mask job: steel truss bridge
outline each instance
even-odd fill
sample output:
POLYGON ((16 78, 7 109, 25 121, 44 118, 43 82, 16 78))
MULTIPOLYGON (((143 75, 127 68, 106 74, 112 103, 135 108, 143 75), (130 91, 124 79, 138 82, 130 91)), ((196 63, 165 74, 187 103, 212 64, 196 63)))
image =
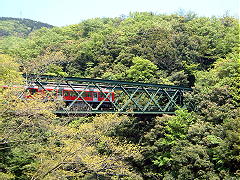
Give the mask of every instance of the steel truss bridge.
POLYGON ((184 97, 185 93, 193 91, 191 90, 193 89, 184 87, 168 85, 158 84, 144 83, 130 82, 110 80, 94 79, 87 78, 67 77, 61 77, 44 75, 40 76, 34 75, 24 75, 24 76, 29 87, 32 86, 37 86, 43 90, 48 91, 46 88, 47 86, 51 86, 57 89, 62 88, 69 88, 76 93, 78 98, 82 98, 82 103, 84 108, 78 109, 73 108, 76 103, 78 103, 77 98, 69 103, 58 109, 55 113, 58 114, 91 114, 108 113, 131 114, 174 114, 175 110, 180 107, 188 108, 188 103, 186 102, 184 97), (103 100, 98 102, 94 106, 83 98, 83 92, 76 91, 76 87, 82 87, 84 90, 89 89, 97 89, 103 94, 104 98, 103 100), (110 108, 102 108, 103 103, 109 98, 109 93, 112 91, 115 97, 113 101, 109 100, 110 108), (106 89, 108 90, 106 93, 106 89))

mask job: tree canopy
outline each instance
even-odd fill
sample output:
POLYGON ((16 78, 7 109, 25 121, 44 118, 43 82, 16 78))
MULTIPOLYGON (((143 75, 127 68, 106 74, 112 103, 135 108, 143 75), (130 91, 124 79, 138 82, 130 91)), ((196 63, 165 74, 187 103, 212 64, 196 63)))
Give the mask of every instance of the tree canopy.
POLYGON ((99 18, 89 19, 77 24, 64 27, 53 27, 49 25, 24 19, 0 18, 0 179, 71 179, 180 179, 239 179, 240 175, 240 78, 239 23, 238 19, 229 16, 217 17, 198 17, 195 13, 166 15, 143 12, 136 12, 128 15, 115 18, 99 18), (52 113, 56 109, 63 106, 63 102, 42 101, 41 95, 36 94, 32 100, 26 101, 18 98, 23 82, 22 73, 29 73, 59 76, 69 76, 167 84, 187 86, 193 88, 193 92, 184 98, 195 106, 194 112, 187 109, 177 109, 176 115, 150 116, 128 116, 111 114, 107 115, 78 117, 58 116, 52 113))

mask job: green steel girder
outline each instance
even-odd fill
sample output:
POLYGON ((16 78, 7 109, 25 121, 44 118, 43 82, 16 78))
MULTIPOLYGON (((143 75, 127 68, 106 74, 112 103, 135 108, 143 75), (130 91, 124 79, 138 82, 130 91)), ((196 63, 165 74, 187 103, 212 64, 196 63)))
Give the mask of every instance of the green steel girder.
MULTIPOLYGON (((61 114, 90 114, 109 113, 132 114, 173 114, 177 107, 185 107, 186 105, 183 100, 185 92, 191 92, 193 89, 180 86, 175 86, 159 84, 142 83, 134 82, 116 81, 112 80, 92 79, 87 78, 67 77, 62 77, 43 75, 44 76, 32 75, 25 76, 26 81, 30 85, 36 85, 47 91, 45 87, 52 86, 56 89, 65 87, 70 88, 77 94, 77 98, 69 103, 66 103, 66 106, 61 109, 59 109, 54 113, 61 114), (104 97, 102 101, 94 102, 89 102, 83 98, 83 91, 79 93, 76 89, 80 87, 84 89, 84 90, 93 88, 98 90, 104 97), (106 89, 113 91, 115 96, 115 100, 111 101, 109 97, 110 92, 106 92, 106 89), (76 99, 81 98, 83 100, 80 102, 76 99), (108 100, 108 103, 105 102, 108 100)), ((46 99, 50 99, 47 96, 46 99)))
POLYGON ((188 91, 192 91, 192 89, 181 86, 168 85, 158 84, 144 83, 132 82, 120 81, 112 80, 94 79, 87 78, 69 77, 61 77, 57 76, 41 75, 41 76, 30 74, 32 75, 23 75, 25 78, 43 80, 61 80, 77 82, 92 82, 99 83, 110 84, 114 84, 136 86, 141 86, 153 88, 151 87, 157 87, 173 89, 179 89, 188 91))
POLYGON ((159 114, 167 114, 171 115, 175 114, 175 112, 171 112, 155 111, 148 112, 136 111, 131 112, 125 111, 120 112, 114 111, 105 111, 101 110, 89 111, 70 111, 58 110, 53 113, 60 114, 74 114, 72 115, 79 114, 115 114, 113 113, 120 114, 143 114, 147 115, 150 114, 148 115, 159 114))

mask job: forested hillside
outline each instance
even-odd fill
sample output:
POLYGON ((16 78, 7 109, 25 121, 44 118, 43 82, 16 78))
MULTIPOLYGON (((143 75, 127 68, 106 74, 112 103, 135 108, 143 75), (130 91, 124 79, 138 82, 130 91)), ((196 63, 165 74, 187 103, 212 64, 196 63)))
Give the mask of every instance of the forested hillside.
POLYGON ((43 102, 36 99, 26 102, 16 98, 16 88, 0 89, 0 176, 4 179, 106 179, 122 178, 127 179, 240 179, 240 173, 240 66, 239 43, 239 20, 230 16, 218 17, 199 17, 194 14, 178 15, 156 15, 152 13, 130 13, 129 16, 116 18, 99 18, 86 20, 78 24, 62 27, 53 27, 47 26, 39 29, 34 25, 28 26, 26 22, 19 26, 8 26, 0 23, 0 31, 4 36, 0 38, 0 85, 23 84, 22 73, 30 73, 107 79, 180 85, 195 89, 187 98, 194 104, 195 110, 190 112, 185 109, 178 109, 175 116, 141 117, 132 117, 120 115, 107 115, 84 117, 58 117, 51 112, 59 105, 54 102, 43 102), (35 28, 22 30, 22 25, 35 28))
POLYGON ((33 31, 39 29, 43 27, 50 28, 54 27, 53 26, 48 24, 28 19, 15 18, 5 17, 0 17, 0 37, 5 36, 18 36, 22 37, 26 36, 33 31))

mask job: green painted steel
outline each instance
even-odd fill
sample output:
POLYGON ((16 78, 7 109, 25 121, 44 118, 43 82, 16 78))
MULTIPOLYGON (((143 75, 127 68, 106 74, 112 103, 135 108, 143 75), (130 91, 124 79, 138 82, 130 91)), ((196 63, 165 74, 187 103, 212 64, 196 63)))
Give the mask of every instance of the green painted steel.
MULTIPOLYGON (((143 83, 135 82, 130 82, 110 80, 96 79, 83 78, 71 77, 61 77, 44 75, 40 76, 36 75, 24 75, 24 77, 28 86, 37 86, 41 88, 46 91, 49 86, 53 87, 59 91, 60 89, 69 88, 77 94, 77 98, 74 100, 65 103, 65 105, 57 110, 55 113, 60 114, 91 114, 108 113, 131 114, 174 114, 175 110, 179 107, 188 107, 184 99, 184 94, 192 91, 192 89, 180 86, 175 86, 160 84, 143 83), (84 100, 83 95, 84 91, 88 89, 95 89, 103 95, 103 100, 95 102, 84 100), (112 101, 110 97, 111 92, 114 92, 114 100, 112 101), (75 89, 80 87, 84 90, 80 92, 75 89), (79 98, 83 99, 81 101, 77 100, 79 98)), ((59 98, 49 98, 49 93, 46 93, 46 99, 59 100, 59 98)))

